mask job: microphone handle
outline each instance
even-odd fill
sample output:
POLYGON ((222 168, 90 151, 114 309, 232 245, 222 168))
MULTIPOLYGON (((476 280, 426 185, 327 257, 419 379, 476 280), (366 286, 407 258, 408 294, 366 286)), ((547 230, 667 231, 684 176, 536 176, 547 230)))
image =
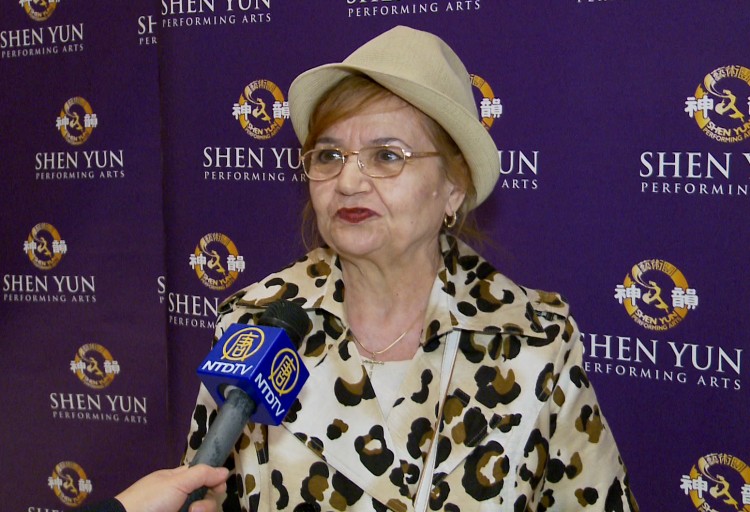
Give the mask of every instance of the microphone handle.
MULTIPOLYGON (((208 431, 190 466, 203 463, 217 468, 225 462, 234 445, 241 435, 242 431, 257 407, 256 403, 242 390, 238 388, 233 388, 229 392, 214 421, 208 431)), ((188 495, 187 500, 179 512, 187 512, 191 504, 204 498, 208 489, 202 486, 188 495)))

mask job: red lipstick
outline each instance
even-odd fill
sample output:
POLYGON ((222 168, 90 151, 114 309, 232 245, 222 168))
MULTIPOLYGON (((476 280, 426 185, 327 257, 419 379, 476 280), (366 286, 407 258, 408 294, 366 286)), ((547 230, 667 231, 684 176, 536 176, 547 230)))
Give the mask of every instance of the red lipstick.
POLYGON ((367 219, 375 216, 375 212, 366 208, 341 208, 336 212, 336 216, 340 219, 346 222, 354 224, 367 220, 367 219))

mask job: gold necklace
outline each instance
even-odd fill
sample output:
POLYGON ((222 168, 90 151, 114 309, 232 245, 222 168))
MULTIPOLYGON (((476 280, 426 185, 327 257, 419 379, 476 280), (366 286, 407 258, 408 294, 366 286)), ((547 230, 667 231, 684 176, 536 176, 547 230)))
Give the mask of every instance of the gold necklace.
POLYGON ((402 340, 410 329, 407 329, 400 335, 389 345, 385 348, 378 351, 374 351, 365 347, 352 332, 352 336, 355 342, 366 352, 370 354, 370 356, 365 362, 370 364, 370 375, 372 372, 372 367, 376 364, 381 365, 385 362, 378 360, 377 356, 383 354, 392 348, 402 340))

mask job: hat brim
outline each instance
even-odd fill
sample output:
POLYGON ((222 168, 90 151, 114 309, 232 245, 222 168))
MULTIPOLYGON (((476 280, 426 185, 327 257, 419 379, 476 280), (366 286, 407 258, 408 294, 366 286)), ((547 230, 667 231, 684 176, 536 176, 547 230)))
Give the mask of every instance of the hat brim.
POLYGON ((470 112, 451 98, 434 89, 403 78, 360 66, 336 63, 324 65, 308 70, 297 77, 290 87, 289 96, 291 119, 296 134, 302 145, 306 141, 309 129, 309 120, 314 109, 325 94, 337 83, 345 77, 356 74, 364 74, 417 108, 437 122, 453 139, 461 151, 470 169, 477 196, 472 204, 467 204, 468 209, 472 209, 482 203, 492 190, 499 176, 499 154, 494 141, 475 113, 470 112))

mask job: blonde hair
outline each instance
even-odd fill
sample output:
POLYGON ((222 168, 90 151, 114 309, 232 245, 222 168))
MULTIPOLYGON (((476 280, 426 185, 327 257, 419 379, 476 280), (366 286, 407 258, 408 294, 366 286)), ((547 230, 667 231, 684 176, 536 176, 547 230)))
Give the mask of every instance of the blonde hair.
MULTIPOLYGON (((393 93, 365 75, 355 74, 342 79, 328 91, 317 105, 309 118, 308 135, 302 147, 303 153, 314 147, 320 135, 336 123, 349 118, 376 102, 394 96, 393 93)), ((479 242, 484 238, 478 229, 475 218, 468 205, 474 204, 477 194, 470 170, 463 155, 453 139, 441 125, 412 105, 419 116, 420 121, 434 145, 440 153, 441 167, 450 181, 464 191, 466 195, 463 203, 457 212, 458 222, 450 228, 442 228, 458 236, 479 242)), ((317 227, 316 218, 309 198, 302 212, 302 234, 303 242, 308 249, 324 244, 317 227)))

